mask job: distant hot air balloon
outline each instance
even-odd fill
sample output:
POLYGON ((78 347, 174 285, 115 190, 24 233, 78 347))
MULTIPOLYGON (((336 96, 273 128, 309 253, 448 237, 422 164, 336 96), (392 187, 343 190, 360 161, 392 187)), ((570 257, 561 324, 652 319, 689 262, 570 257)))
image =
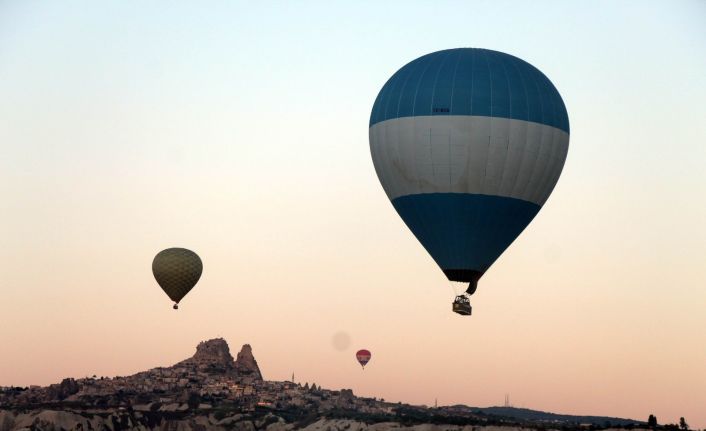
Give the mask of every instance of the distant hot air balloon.
POLYGON ((203 268, 201 260, 197 254, 190 250, 182 248, 169 248, 158 253, 155 257, 152 264, 152 270, 155 278, 158 283, 171 300, 175 302, 173 308, 178 310, 178 304, 183 298, 197 283, 202 273, 203 268))
POLYGON ((371 358, 371 352, 365 349, 361 349, 363 350, 359 350, 356 354, 356 358, 363 368, 364 370, 365 365, 369 362, 371 358))
MULTIPOLYGON (((479 279, 534 218, 551 193, 560 175, 567 155, 569 139, 569 119, 561 96, 547 77, 529 63, 508 54, 484 49, 461 48, 440 51, 425 55, 409 63, 396 72, 381 89, 373 105, 369 126, 370 150, 379 180, 397 212, 424 247, 451 281, 467 283, 466 294, 474 294, 479 279)), ((456 297, 453 309, 461 314, 472 314, 467 295, 456 297)))

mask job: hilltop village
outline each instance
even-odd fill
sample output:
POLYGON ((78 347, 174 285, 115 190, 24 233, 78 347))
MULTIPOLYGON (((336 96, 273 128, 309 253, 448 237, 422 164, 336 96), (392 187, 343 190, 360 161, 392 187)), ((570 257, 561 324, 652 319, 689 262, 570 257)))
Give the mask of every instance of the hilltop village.
POLYGON ((193 356, 170 367, 161 367, 124 377, 105 378, 96 376, 76 379, 70 378, 46 387, 0 387, 0 431, 21 430, 117 430, 130 429, 153 430, 248 430, 265 429, 272 431, 297 429, 348 430, 367 428, 384 429, 433 424, 432 429, 458 429, 466 426, 470 430, 479 431, 478 426, 530 427, 576 429, 602 429, 611 426, 632 426, 635 421, 610 418, 589 418, 590 423, 581 425, 583 418, 550 416, 529 421, 516 416, 483 412, 479 409, 462 406, 430 408, 355 396, 351 389, 329 390, 314 385, 303 385, 290 381, 265 381, 249 345, 245 344, 234 359, 225 340, 219 338, 199 343, 193 356))
MULTIPOLYGON (((245 344, 234 360, 226 340, 218 338, 199 343, 193 356, 170 367, 159 367, 129 376, 109 378, 100 377, 66 378, 60 383, 44 387, 0 387, 0 430, 17 428, 18 412, 60 411, 85 416, 122 418, 111 429, 126 429, 144 426, 148 429, 170 420, 181 420, 196 414, 210 416, 212 423, 221 425, 235 422, 247 415, 258 417, 277 411, 282 421, 294 421, 340 410, 373 415, 391 414, 396 404, 384 403, 373 399, 354 397, 352 390, 328 390, 312 385, 303 385, 288 381, 264 381, 250 345, 245 344)), ((89 419, 81 429, 99 429, 89 419)))
POLYGON ((90 377, 77 379, 67 378, 60 383, 46 387, 12 388, 4 387, 0 392, 0 406, 33 406, 60 403, 67 406, 118 407, 129 407, 136 411, 185 411, 191 408, 209 410, 225 402, 243 412, 254 411, 257 407, 282 409, 291 406, 300 408, 314 403, 320 411, 338 408, 354 408, 361 411, 382 413, 391 411, 372 400, 354 397, 351 390, 332 391, 308 384, 302 385, 289 381, 264 381, 249 344, 245 344, 234 360, 225 339, 217 338, 198 344, 195 355, 170 367, 161 367, 124 377, 104 378, 90 377))

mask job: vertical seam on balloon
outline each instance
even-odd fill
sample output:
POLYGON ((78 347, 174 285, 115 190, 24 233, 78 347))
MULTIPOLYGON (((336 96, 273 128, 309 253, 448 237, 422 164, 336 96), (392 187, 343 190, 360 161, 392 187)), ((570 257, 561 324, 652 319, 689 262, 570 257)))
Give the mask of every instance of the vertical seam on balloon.
MULTIPOLYGON (((543 193, 538 197, 538 201, 541 201, 541 205, 543 205, 551 194, 551 193, 558 182, 565 160, 561 160, 561 155, 563 152, 563 137, 565 132, 559 128, 553 127, 552 139, 553 145, 553 150, 551 156, 551 160, 552 164, 550 166, 552 169, 545 179, 545 183, 543 186, 543 193)), ((568 147, 568 138, 566 144, 568 147)))
MULTIPOLYGON (((453 101, 455 89, 455 85, 458 66, 461 57, 462 51, 459 49, 453 51, 455 51, 457 55, 456 62, 454 66, 454 71, 452 76, 451 85, 451 91, 449 103, 449 117, 454 115, 453 108, 453 101)), ((449 190, 451 190, 452 184, 452 168, 451 137, 449 134, 448 138, 449 144, 448 154, 449 154, 448 162, 449 184, 449 190)))
POLYGON ((521 183, 518 180, 517 194, 517 198, 526 200, 525 194, 530 181, 536 160, 539 155, 539 151, 541 136, 541 132, 536 129, 542 126, 540 124, 533 122, 527 122, 527 131, 525 146, 525 156, 523 160, 523 166, 526 166, 527 174, 527 180, 521 183), (534 152, 530 152, 529 149, 530 136, 532 136, 532 140, 536 140, 538 149, 534 152))
MULTIPOLYGON (((432 139, 432 127, 429 127, 428 143, 429 149, 429 153, 431 169, 432 177, 432 181, 434 185, 433 188, 436 188, 435 187, 436 178, 435 173, 435 169, 433 156, 432 139)), ((430 125, 433 124, 434 120, 430 120, 430 125)), ((430 117, 433 118, 435 117, 430 117)), ((433 189, 431 190, 434 191, 433 189)))
MULTIPOLYGON (((545 142, 545 125, 544 110, 542 102, 541 92, 540 92, 536 81, 536 77, 531 73, 530 77, 535 86, 537 90, 537 100, 539 101, 540 111, 542 112, 540 126, 539 128, 540 132, 539 143, 539 147, 537 151, 537 156, 534 161, 531 171, 530 177, 525 188, 525 193, 532 184, 533 179, 536 177, 537 171, 537 163, 541 161, 542 150, 544 146, 545 142)), ((530 187, 529 191, 529 195, 530 195, 535 194, 530 187)), ((529 196, 525 197, 525 199, 529 200, 529 196)))
MULTIPOLYGON (((387 122, 384 129, 384 140, 385 144, 384 153, 386 163, 391 163, 391 157, 400 158, 400 147, 399 143, 400 139, 399 127, 394 127, 398 119, 387 122), (394 139, 390 139, 390 135, 394 135, 394 139)), ((389 171, 386 176, 389 183, 394 184, 395 188, 399 190, 401 187, 400 181, 394 177, 389 171)))
MULTIPOLYGON (((429 116, 430 120, 429 122, 430 126, 434 126, 434 97, 436 94, 436 85, 439 80, 439 74, 444 66, 444 64, 449 56, 449 51, 446 51, 446 53, 441 60, 434 76, 434 81, 431 86, 431 96, 429 104, 429 116)), ((434 148, 432 148, 431 133, 432 127, 429 127, 429 162, 431 165, 431 173, 432 183, 436 186, 436 170, 434 166, 434 148)), ((415 105, 416 108, 416 102, 415 105)))
POLYGON ((412 114, 411 112, 412 117, 414 117, 416 113, 416 103, 419 87, 421 83, 424 76, 432 63, 432 61, 427 61, 426 67, 424 69, 420 75, 416 85, 415 90, 414 97, 412 103, 412 114))
MULTIPOLYGON (((432 62, 433 61, 428 61, 424 69, 421 74, 420 74, 415 87, 414 97, 412 101, 412 110, 411 115, 413 123, 413 131, 416 130, 416 117, 415 115, 416 103, 419 87, 425 74, 432 62)), ((417 171, 417 176, 420 183, 420 191, 424 192, 422 185, 421 178, 417 171)), ((415 148, 415 171, 417 162, 416 146, 415 148)), ((415 135, 413 132, 413 136, 415 135)))
POLYGON ((555 131, 556 131, 555 127, 551 126, 551 132, 549 140, 548 140, 550 148, 549 149, 545 167, 544 171, 540 176, 538 182, 538 186, 534 196, 533 197, 533 201, 538 202, 542 202, 541 197, 544 193, 544 189, 546 186, 548 179, 552 172, 552 164, 554 160, 554 155, 557 146, 555 140, 556 135, 555 131))
MULTIPOLYGON (((469 112, 471 119, 469 126, 469 135, 473 136, 475 121, 471 118, 473 118, 473 97, 475 77, 474 76, 474 67, 476 54, 478 53, 478 50, 474 49, 470 52, 470 82, 469 107, 469 112)), ((472 177, 471 172, 472 172, 470 164, 472 159, 471 155, 470 146, 470 140, 467 146, 468 150, 466 153, 466 161, 465 159, 466 170, 469 174, 466 179, 466 185, 465 187, 467 191, 472 177)))
POLYGON ((524 143, 522 152, 519 163, 516 177, 510 191, 510 196, 515 198, 515 192, 522 168, 523 165, 526 159, 527 150, 529 117, 530 110, 529 103, 529 96, 527 93, 526 83, 521 69, 517 66, 517 62, 513 57, 510 62, 517 72, 522 84, 523 91, 525 95, 526 115, 527 119, 523 122, 524 134, 524 143))
MULTIPOLYGON (((431 238, 434 243, 435 249, 440 251, 445 250, 447 256, 442 258, 448 258, 449 252, 449 245, 443 241, 443 239, 433 235, 434 230, 433 225, 429 225, 432 233, 431 238)), ((431 138, 431 126, 429 130, 430 161, 432 169, 432 181, 436 180, 435 179, 435 173, 433 161, 433 152, 431 138)), ((433 217, 433 219, 438 220, 443 220, 443 214, 439 208, 432 205, 430 210, 436 213, 433 217)), ((434 119, 437 117, 430 116, 429 118, 430 126, 436 121, 438 121, 434 119)), ((439 193, 432 189, 430 194, 439 193)), ((416 208, 416 202, 415 205, 416 208)))
MULTIPOLYGON (((389 92, 394 95, 394 90, 398 84, 399 80, 397 76, 397 71, 388 81, 383 88, 384 89, 389 86, 389 92)), ((386 95, 385 105, 382 111, 381 120, 383 121, 387 120, 387 112, 390 103, 392 99, 391 95, 386 95)))
POLYGON ((551 148, 547 162, 547 167, 546 171, 542 176, 539 182, 539 188, 535 197, 535 201, 542 205, 545 203, 544 195, 546 194, 546 190, 549 186, 554 175, 554 172, 556 168, 556 154, 559 149, 559 143, 557 139, 556 132, 557 131, 556 127, 551 127, 552 132, 550 141, 551 143, 551 148))
POLYGON ((436 72, 432 86, 432 91, 430 103, 430 114, 433 118, 433 112, 434 100, 436 93, 438 78, 442 69, 452 50, 447 50, 442 60, 439 64, 439 66, 436 72))
POLYGON ((471 53, 470 57, 471 61, 470 72, 471 76, 470 77, 471 84, 469 100, 469 111, 470 115, 474 115, 473 108, 473 98, 475 78, 474 75, 474 67, 476 56, 478 50, 474 49, 471 53))
POLYGON ((497 190, 497 194, 502 193, 502 188, 507 162, 509 155, 510 133, 512 129, 512 93, 506 67, 505 69, 504 59, 499 56, 498 59, 502 67, 504 73, 508 91, 509 117, 511 117, 505 120, 509 124, 508 130, 506 152, 501 171, 500 179, 497 190))
POLYGON ((546 92, 548 97, 552 113, 552 118, 547 122, 551 121, 552 125, 551 144, 551 148, 546 171, 540 178, 537 193, 535 193, 534 200, 545 203, 555 186, 560 174, 563 169, 563 160, 558 168, 553 165, 559 162, 556 152, 563 150, 562 139, 558 142, 557 131, 560 130, 568 135, 568 131, 562 130, 567 117, 563 102, 557 90, 548 78, 538 69, 534 68, 543 88, 546 92), (559 175, 554 172, 558 171, 559 175))
MULTIPOLYGON (((452 50, 448 50, 443 57, 442 61, 440 62, 433 81, 432 86, 432 91, 430 101, 430 124, 433 125, 435 116, 433 114, 434 99, 436 94, 436 89, 439 75, 442 69, 452 50)), ((436 183, 436 179, 432 143, 431 137, 432 133, 432 129, 430 126, 429 135, 430 157, 430 161, 432 169, 432 178, 435 185, 436 183)))
MULTIPOLYGON (((452 76, 451 85, 451 91, 449 103, 449 114, 450 116, 455 114, 453 107, 454 107, 454 101, 455 87, 458 68, 463 52, 463 51, 459 49, 455 50, 456 54, 456 62, 454 66, 454 71, 452 76)), ((449 191, 453 190, 452 189, 452 151, 451 136, 449 133, 448 140, 448 163, 449 185, 449 191)), ((464 245, 464 249, 465 251, 466 239, 466 232, 462 232, 461 239, 464 245)), ((454 215, 450 213, 449 217, 454 217, 454 215)))
POLYGON ((400 93, 397 102, 397 106, 396 111, 395 118, 400 118, 400 114, 401 102, 406 87, 411 77, 415 75, 419 66, 425 62, 421 61, 421 60, 427 56, 420 58, 408 72, 400 89, 400 93))
POLYGON ((555 174, 555 178, 553 180, 553 184, 544 199, 543 204, 548 200, 557 184, 563 170, 568 153, 568 149, 570 140, 570 134, 564 130, 560 130, 561 132, 566 133, 566 144, 561 147, 562 154, 560 160, 558 160, 559 166, 555 174))
POLYGON ((462 55, 462 51, 459 49, 460 50, 456 50, 457 54, 457 58, 456 63, 454 67, 454 71, 451 82, 451 88, 449 112, 450 115, 454 115, 453 108, 453 102, 455 87, 456 78, 458 66, 459 63, 462 55))
POLYGON ((534 67, 530 65, 531 67, 529 75, 531 78, 537 90, 537 99, 539 103, 540 111, 540 119, 539 123, 543 124, 547 123, 544 106, 541 88, 537 81, 536 72, 539 72, 534 67))
POLYGON ((553 86, 547 77, 538 69, 536 69, 538 76, 543 88, 546 92, 548 97, 546 99, 550 106, 549 107, 551 111, 551 118, 545 122, 547 123, 551 123, 550 125, 554 127, 558 127, 559 125, 556 103, 556 98, 558 93, 553 86))
POLYGON ((486 194, 487 174, 488 169, 488 165, 490 158, 490 152, 492 140, 493 116, 493 102, 492 75, 490 67, 486 53, 481 50, 481 52, 485 60, 488 71, 488 75, 490 83, 489 87, 490 89, 490 114, 489 118, 490 124, 488 140, 488 148, 486 154, 485 168, 482 185, 480 190, 482 194, 486 194))
POLYGON ((544 131, 542 119, 543 119, 543 115, 541 113, 543 110, 541 103, 541 99, 538 87, 533 75, 532 74, 532 69, 530 69, 527 78, 534 87, 536 91, 536 99, 539 105, 540 112, 539 121, 530 121, 533 123, 539 128, 538 132, 538 146, 536 154, 528 168, 529 172, 529 178, 522 188, 519 198, 528 200, 528 196, 531 192, 530 186, 535 175, 535 171, 538 159, 539 160, 543 143, 544 131))
MULTIPOLYGON (((409 80, 414 74, 419 65, 423 63, 420 58, 413 66, 410 64, 410 69, 405 78, 400 89, 400 93, 397 102, 397 108, 395 116, 395 120, 400 121, 400 116, 399 112, 402 98, 404 94, 405 89, 409 80)), ((418 182, 420 181, 419 173, 417 168, 416 157, 416 149, 413 145, 412 150, 413 163, 412 167, 414 170, 414 175, 418 182)), ((399 146, 399 133, 397 134, 397 140, 396 142, 398 148, 399 146)), ((398 125, 396 130, 399 132, 399 125, 398 125)), ((412 130, 414 130, 414 124, 412 124, 412 130)), ((414 121, 412 116, 413 123, 414 121)), ((420 187, 421 189, 421 182, 420 187)))
POLYGON ((386 121, 374 124, 369 130, 371 154, 375 170, 380 180, 383 189, 389 197, 389 192, 387 186, 394 190, 394 181, 389 180, 390 176, 383 167, 388 161, 386 158, 389 151, 389 147, 392 145, 388 137, 391 121, 386 121))
MULTIPOLYGON (((421 57, 428 61, 424 62, 420 61, 415 66, 409 73, 409 74, 405 80, 404 84, 400 90, 400 96, 397 102, 397 112, 396 117, 400 119, 400 110, 402 107, 402 96, 405 92, 405 88, 407 88, 407 85, 412 77, 416 76, 418 67, 425 64, 424 71, 426 71, 429 66, 428 58, 431 54, 421 57)), ((412 107, 410 117, 414 117, 414 105, 415 101, 413 98, 412 103, 412 107)), ((417 85, 419 85, 419 81, 417 81, 417 85)), ((419 79, 421 80, 421 75, 419 79)), ((421 73, 424 75, 424 72, 421 73)), ((416 89, 415 94, 416 96, 416 89)))
MULTIPOLYGON (((392 117, 388 118, 388 114, 387 113, 391 103, 393 102, 394 91, 398 85, 401 85, 400 90, 400 95, 405 83, 411 72, 413 64, 420 60, 418 59, 412 62, 397 72, 393 76, 394 81, 391 86, 389 93, 389 95, 386 95, 387 99, 384 108, 382 117, 383 121, 393 118, 392 117), (406 71, 406 77, 403 82, 399 74, 406 71)), ((399 99, 398 97, 396 111, 395 117, 397 117, 399 112, 399 99)))
MULTIPOLYGON (((433 144, 431 139, 432 133, 432 129, 430 126, 429 133, 430 161, 432 168, 432 176, 434 183, 436 189, 436 179, 434 163, 433 154, 433 144)), ((437 247, 440 246, 439 250, 445 249, 446 258, 451 255, 451 249, 448 241, 444 241, 439 238, 437 242, 437 247)), ((435 205, 430 206, 435 213, 434 219, 439 221, 444 220, 443 208, 442 209, 435 205)), ((430 116, 430 125, 437 121, 444 121, 442 120, 434 120, 438 117, 430 116)))
MULTIPOLYGON (((474 64, 475 58, 478 53, 478 49, 472 49, 468 51, 459 51, 458 60, 455 67, 453 81, 453 89, 455 92, 455 86, 458 66, 464 53, 468 53, 469 54, 465 57, 470 59, 470 69, 469 67, 470 77, 469 110, 469 137, 473 135, 473 101, 474 79, 474 64)), ((468 225, 465 225, 462 237, 462 249, 465 256, 468 256, 467 250, 468 252, 469 243, 471 240, 468 225)), ((470 156, 471 151, 470 146, 470 137, 469 142, 465 143, 466 147, 466 157, 463 162, 467 173, 470 172, 469 165, 471 157, 470 156)), ((463 191, 468 192, 468 183, 470 179, 470 175, 467 174, 463 191)), ((477 219, 477 211, 475 211, 473 222, 477 219)), ((464 212, 464 214, 460 216, 464 218, 468 216, 464 212)), ((453 216, 455 217, 460 217, 458 215, 453 216)), ((469 265, 468 261, 466 264, 469 265)))
MULTIPOLYGON (((474 69, 473 67, 475 58, 479 51, 475 49, 468 52, 471 61, 470 74, 470 81, 471 89, 469 97, 469 110, 470 129, 470 137, 473 133, 473 123, 472 119, 474 79, 474 69)), ((462 237, 462 249, 465 257, 469 256, 468 250, 471 239, 471 233, 468 228, 468 225, 465 225, 462 237)), ((470 149, 470 140, 466 145, 466 160, 464 161, 467 173, 469 171, 470 149)), ((454 89, 455 90, 456 75, 461 56, 462 56, 463 52, 459 52, 459 58, 455 68, 453 81, 454 89)), ((477 222, 478 214, 477 208, 474 208, 473 216, 473 223, 477 222)), ((465 219, 468 216, 465 213, 461 215, 455 214, 450 215, 453 217, 461 217, 465 219)), ((469 175, 466 179, 466 184, 464 188, 467 192, 468 188, 469 175)), ((466 262, 466 266, 470 266, 470 262, 466 262)))
MULTIPOLYGON (((390 90, 389 82, 394 78, 394 74, 383 86, 379 94, 374 103, 370 121, 369 128, 381 121, 380 116, 381 106, 384 102, 386 110, 387 103, 389 103, 389 98, 388 94, 390 90)), ((386 120, 385 119, 383 114, 383 116, 382 121, 386 120)))
MULTIPOLYGON (((385 154, 387 157, 387 162, 390 163, 390 156, 401 158, 400 151, 401 145, 400 147, 401 134, 399 124, 399 117, 386 125, 385 134, 385 139, 386 147, 385 154)), ((402 190, 402 182, 388 171, 389 180, 399 189, 402 190)))

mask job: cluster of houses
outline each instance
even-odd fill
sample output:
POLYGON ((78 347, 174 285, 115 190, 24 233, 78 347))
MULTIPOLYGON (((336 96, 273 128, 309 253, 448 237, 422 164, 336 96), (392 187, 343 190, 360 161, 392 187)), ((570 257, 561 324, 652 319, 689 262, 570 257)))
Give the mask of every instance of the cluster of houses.
POLYGON ((0 405, 35 405, 60 402, 76 405, 101 406, 108 408, 133 406, 141 410, 171 405, 173 409, 187 409, 191 398, 198 403, 190 408, 209 409, 219 405, 228 404, 236 406, 244 412, 260 408, 276 410, 294 408, 312 409, 322 413, 336 409, 354 410, 367 413, 391 413, 394 405, 368 398, 355 397, 351 390, 330 390, 307 384, 303 385, 290 381, 268 381, 226 373, 214 373, 203 371, 190 364, 178 365, 167 368, 157 368, 130 376, 109 378, 95 376, 76 379, 66 379, 60 384, 47 387, 13 388, 0 388, 0 405))
POLYGON ((242 411, 250 411, 260 408, 277 410, 288 409, 304 409, 323 413, 336 409, 353 410, 364 413, 391 413, 394 405, 372 399, 355 397, 351 390, 329 390, 309 384, 302 385, 291 381, 264 381, 253 355, 251 347, 245 344, 234 360, 224 339, 219 338, 199 343, 195 355, 170 367, 159 367, 129 376, 108 378, 95 376, 76 379, 65 379, 61 383, 44 387, 14 388, 0 388, 0 406, 33 406, 59 403, 104 409, 133 407, 137 410, 205 410, 224 405, 242 411))

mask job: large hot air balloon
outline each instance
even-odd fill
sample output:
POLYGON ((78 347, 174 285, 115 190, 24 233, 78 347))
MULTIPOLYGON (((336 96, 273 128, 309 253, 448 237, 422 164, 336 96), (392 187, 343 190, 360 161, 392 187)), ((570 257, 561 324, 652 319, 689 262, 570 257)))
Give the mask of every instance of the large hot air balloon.
POLYGON ((197 254, 190 250, 182 248, 169 248, 158 253, 155 257, 152 264, 152 270, 155 278, 158 283, 171 300, 175 302, 173 308, 178 310, 178 304, 183 298, 197 283, 202 273, 203 268, 201 260, 197 254))
MULTIPOLYGON (((567 155, 569 139, 569 120, 563 101, 555 87, 543 73, 525 61, 504 53, 484 49, 462 48, 439 51, 425 55, 405 65, 388 80, 379 93, 373 106, 369 126, 370 150, 379 180, 397 212, 424 247, 451 281, 467 283, 466 295, 474 294, 480 278, 537 214, 557 183, 567 155)), ((468 297, 460 294, 454 303, 454 311, 467 315, 472 313, 468 297)))
POLYGON ((371 358, 371 352, 365 349, 361 349, 363 350, 359 350, 356 354, 356 358, 357 360, 361 365, 364 370, 365 365, 369 362, 371 358))

